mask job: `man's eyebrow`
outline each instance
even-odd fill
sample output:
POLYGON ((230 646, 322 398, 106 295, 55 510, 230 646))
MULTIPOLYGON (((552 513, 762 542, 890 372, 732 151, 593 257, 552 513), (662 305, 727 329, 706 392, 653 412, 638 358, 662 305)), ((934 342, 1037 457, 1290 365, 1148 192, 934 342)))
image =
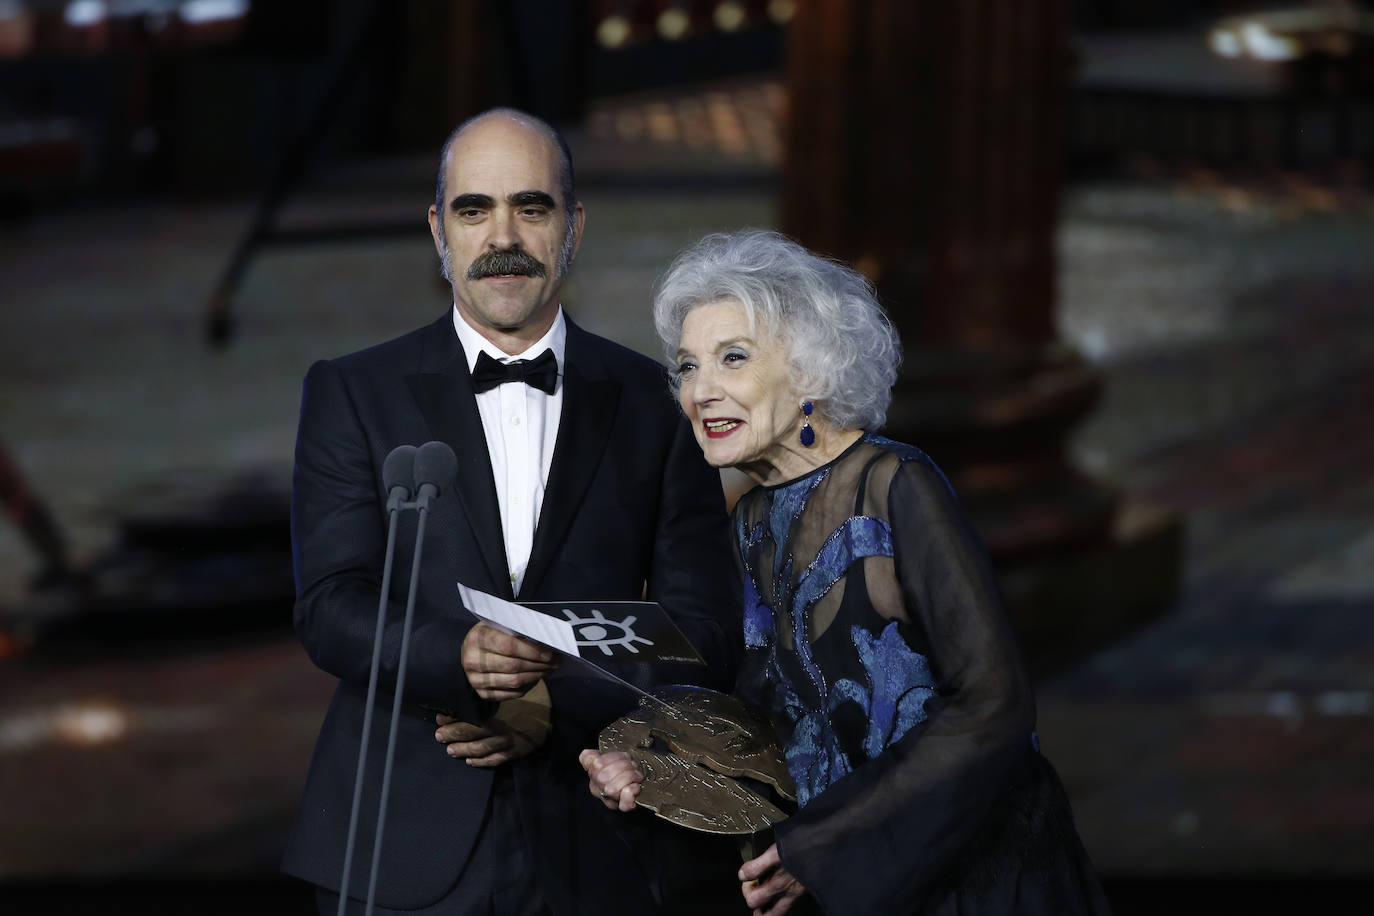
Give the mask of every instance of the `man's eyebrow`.
POLYGON ((509 196, 508 201, 512 206, 519 206, 536 205, 555 210, 557 206, 553 197, 545 192, 537 190, 527 190, 513 193, 509 196))
POLYGON ((450 210, 455 211, 471 207, 482 209, 489 209, 494 203, 493 198, 488 195, 477 193, 464 193, 454 197, 450 203, 450 210))

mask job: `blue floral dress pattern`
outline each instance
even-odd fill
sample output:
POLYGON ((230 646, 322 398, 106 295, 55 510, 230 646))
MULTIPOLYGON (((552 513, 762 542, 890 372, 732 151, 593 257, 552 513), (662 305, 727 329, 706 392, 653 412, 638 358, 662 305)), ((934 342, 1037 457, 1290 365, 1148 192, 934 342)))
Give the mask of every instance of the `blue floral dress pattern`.
MULTIPOLYGON (((773 551, 772 582, 785 584, 773 600, 789 618, 794 647, 780 652, 774 640, 774 608, 762 597, 752 575, 745 575, 743 603, 746 647, 771 650, 767 670, 773 691, 770 713, 774 721, 790 725, 790 736, 783 747, 801 806, 865 759, 871 759, 925 719, 924 704, 936 691, 928 659, 908 646, 894 620, 846 627, 857 676, 835 678, 833 685, 814 657, 810 621, 811 608, 862 558, 893 555, 891 528, 884 519, 854 515, 833 529, 804 571, 793 577, 794 556, 781 548, 773 551), (861 742, 846 742, 831 722, 845 704, 853 704, 868 726, 861 742)), ((810 475, 767 492, 769 503, 761 521, 747 529, 741 518, 738 533, 741 551, 746 556, 766 538, 777 545, 786 543, 794 521, 805 511, 812 494, 828 479, 828 466, 810 475)))
POLYGON ((797 787, 798 808, 773 828, 783 866, 807 889, 801 905, 844 916, 1006 916, 1107 916, 1111 910, 1075 831, 1067 799, 1053 769, 1033 745, 1035 703, 987 555, 940 470, 918 449, 867 433, 835 459, 798 479, 749 491, 736 503, 734 528, 743 572, 745 650, 735 692, 747 704, 768 716, 797 787))

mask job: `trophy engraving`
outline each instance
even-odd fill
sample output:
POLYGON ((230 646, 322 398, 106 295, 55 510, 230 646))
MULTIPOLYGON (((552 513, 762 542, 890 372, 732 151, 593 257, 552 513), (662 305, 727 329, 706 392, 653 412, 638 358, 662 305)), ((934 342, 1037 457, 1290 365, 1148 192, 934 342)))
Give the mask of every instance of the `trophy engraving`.
POLYGON ((695 830, 724 834, 754 834, 786 819, 787 813, 765 796, 770 787, 784 800, 795 801, 795 788, 770 727, 755 717, 733 696, 697 687, 672 686, 655 689, 652 700, 642 698, 637 708, 601 730, 599 750, 627 752, 645 778, 635 803, 672 822, 695 830), (757 792, 745 780, 760 784, 757 792))

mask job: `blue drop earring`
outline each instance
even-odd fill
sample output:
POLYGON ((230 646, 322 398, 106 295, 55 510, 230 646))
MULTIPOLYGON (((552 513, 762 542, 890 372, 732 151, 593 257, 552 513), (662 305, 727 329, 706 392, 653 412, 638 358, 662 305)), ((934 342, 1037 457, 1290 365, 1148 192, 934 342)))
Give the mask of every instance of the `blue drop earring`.
POLYGON ((801 411, 803 415, 803 423, 800 433, 800 442, 805 447, 809 447, 813 445, 815 441, 815 433, 809 422, 809 418, 813 411, 814 406, 812 400, 804 400, 801 405, 801 411))

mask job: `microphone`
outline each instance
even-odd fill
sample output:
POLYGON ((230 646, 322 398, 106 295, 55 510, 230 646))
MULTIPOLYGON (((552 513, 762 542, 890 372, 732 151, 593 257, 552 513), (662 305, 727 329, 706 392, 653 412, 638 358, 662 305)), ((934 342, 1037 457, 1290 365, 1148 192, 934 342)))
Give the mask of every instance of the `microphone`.
POLYGON ((430 499, 439 496, 456 477, 457 459, 452 449, 442 441, 434 440, 424 444, 415 451, 413 467, 413 480, 417 483, 416 502, 422 509, 426 507, 430 499))
POLYGON ((417 447, 410 445, 401 445, 391 451, 384 461, 382 472, 383 485, 388 494, 387 505, 388 512, 394 513, 401 508, 401 504, 410 499, 414 485, 414 470, 417 447))
MULTIPOLYGON (((393 763, 406 675, 409 645, 429 502, 440 495, 456 477, 457 459, 452 449, 445 443, 433 439, 414 450, 410 481, 417 484, 414 502, 400 502, 400 508, 416 508, 418 516, 410 579, 400 645, 388 740, 381 784, 367 897, 364 915, 372 916, 391 780, 393 763)), ((367 717, 372 713, 373 691, 379 661, 382 624, 387 592, 383 590, 376 638, 364 729, 368 727, 367 717)), ((359 752, 358 786, 355 792, 355 810, 361 786, 363 750, 359 752)), ((339 916, 344 915, 347 896, 345 884, 340 899, 339 916)), ((352 828, 350 828, 350 842, 346 851, 345 882, 352 848, 352 828)), ((392 526, 397 516, 392 513, 392 526)))

